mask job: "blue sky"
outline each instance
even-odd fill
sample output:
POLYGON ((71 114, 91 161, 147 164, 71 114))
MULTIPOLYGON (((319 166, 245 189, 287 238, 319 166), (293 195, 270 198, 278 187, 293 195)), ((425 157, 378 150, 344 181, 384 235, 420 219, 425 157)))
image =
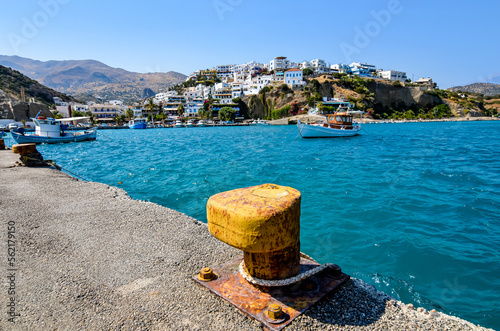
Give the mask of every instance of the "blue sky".
POLYGON ((291 60, 297 62, 319 58, 331 63, 367 62, 381 68, 405 71, 410 78, 431 77, 443 88, 477 82, 500 83, 500 43, 498 43, 500 2, 492 0, 471 2, 416 0, 392 0, 374 1, 362 0, 340 1, 299 0, 279 1, 245 0, 125 1, 67 0, 3 1, 0 16, 0 54, 21 56, 44 61, 53 60, 94 59, 115 67, 137 72, 176 71, 186 74, 220 64, 237 64, 252 61, 267 62, 277 56, 286 56, 291 60))

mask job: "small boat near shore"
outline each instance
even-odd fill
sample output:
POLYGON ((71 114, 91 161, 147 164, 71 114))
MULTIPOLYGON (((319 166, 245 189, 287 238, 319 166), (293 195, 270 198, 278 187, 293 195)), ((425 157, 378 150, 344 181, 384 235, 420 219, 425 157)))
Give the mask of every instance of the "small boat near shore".
POLYGON ((186 124, 186 127, 191 128, 195 125, 194 124, 192 120, 188 120, 186 124))
POLYGON ((97 128, 93 128, 90 130, 83 131, 65 132, 65 126, 61 125, 61 122, 82 120, 84 119, 88 119, 88 117, 81 117, 57 119, 51 118, 46 118, 42 116, 38 116, 32 119, 35 125, 35 134, 26 134, 23 128, 16 131, 11 131, 12 138, 18 143, 37 143, 35 144, 46 143, 50 144, 54 143, 79 142, 83 141, 96 140, 97 132, 97 128))
POLYGON ((300 135, 304 138, 323 138, 346 137, 358 135, 361 129, 361 125, 353 122, 353 117, 350 111, 345 111, 327 115, 327 123, 302 123, 299 118, 297 124, 300 135))
POLYGON ((175 124, 174 125, 175 128, 180 128, 184 127, 184 125, 181 120, 176 120, 175 124))
POLYGON ((133 119, 130 121, 129 121, 128 125, 130 129, 146 129, 148 126, 147 120, 143 118, 136 118, 138 119, 133 119))

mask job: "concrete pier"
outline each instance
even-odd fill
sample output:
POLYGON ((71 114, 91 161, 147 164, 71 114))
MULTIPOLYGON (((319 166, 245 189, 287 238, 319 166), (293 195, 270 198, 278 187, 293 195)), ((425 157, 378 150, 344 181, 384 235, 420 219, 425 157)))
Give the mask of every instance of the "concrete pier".
MULTIPOLYGON (((0 265, 2 277, 0 288, 0 330, 262 330, 261 325, 242 314, 230 304, 194 282, 191 278, 203 268, 219 265, 242 254, 211 236, 206 225, 181 213, 152 203, 133 200, 121 189, 98 183, 80 181, 52 168, 30 168, 13 165, 19 157, 10 150, 0 151, 0 265)), ((354 279, 294 321, 286 330, 484 330, 469 322, 437 312, 431 312, 396 301, 359 280, 354 279)))

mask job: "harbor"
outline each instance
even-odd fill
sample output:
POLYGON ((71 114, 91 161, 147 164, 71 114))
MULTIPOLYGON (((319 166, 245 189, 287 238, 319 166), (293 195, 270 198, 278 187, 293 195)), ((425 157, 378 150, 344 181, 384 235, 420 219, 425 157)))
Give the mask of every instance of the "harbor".
MULTIPOLYGON (((4 314, 0 322, 0 328, 8 330, 73 329, 140 329, 161 330, 166 329, 261 330, 261 325, 242 314, 230 304, 207 291, 190 279, 204 267, 218 265, 237 256, 241 253, 211 236, 205 224, 177 211, 149 202, 131 199, 122 189, 104 184, 81 181, 53 168, 31 168, 14 165, 19 157, 10 150, 2 150, 0 154, 0 201, 4 223, 14 222, 16 235, 15 294, 7 297, 7 290, 0 293, 1 302, 14 299, 14 324, 4 314)), ((371 286, 353 277, 347 284, 296 319, 286 330, 397 330, 408 329, 431 330, 484 330, 480 327, 461 319, 399 302, 376 290, 371 286)), ((1 251, 7 251, 7 231, 2 231, 1 251)), ((4 271, 7 267, 5 258, 2 263, 4 271)))

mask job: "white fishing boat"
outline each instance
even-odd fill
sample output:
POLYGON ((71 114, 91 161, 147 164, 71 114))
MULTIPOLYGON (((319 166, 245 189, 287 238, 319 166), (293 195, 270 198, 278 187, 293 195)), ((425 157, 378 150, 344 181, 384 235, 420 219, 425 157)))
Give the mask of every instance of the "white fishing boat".
POLYGON ((186 124, 186 127, 191 128, 194 126, 194 125, 192 120, 188 120, 186 124))
POLYGON ((181 120, 176 120, 175 124, 174 125, 175 128, 180 128, 184 127, 184 125, 181 120))
POLYGON ((196 123, 196 127, 205 127, 206 125, 204 120, 201 120, 196 123))
POLYGON ((88 119, 88 117, 79 117, 58 119, 50 118, 46 118, 42 116, 38 116, 32 119, 35 125, 35 134, 26 134, 23 128, 11 132, 13 139, 18 143, 34 143, 38 144, 43 143, 55 143, 78 142, 92 140, 96 140, 97 128, 92 128, 91 130, 79 131, 65 132, 65 126, 60 124, 63 122, 67 122, 88 119))
POLYGON ((302 123, 299 118, 297 124, 300 135, 304 138, 323 138, 346 137, 358 135, 361 129, 361 125, 353 122, 353 117, 351 112, 348 111, 344 112, 338 112, 327 115, 327 123, 302 123))

